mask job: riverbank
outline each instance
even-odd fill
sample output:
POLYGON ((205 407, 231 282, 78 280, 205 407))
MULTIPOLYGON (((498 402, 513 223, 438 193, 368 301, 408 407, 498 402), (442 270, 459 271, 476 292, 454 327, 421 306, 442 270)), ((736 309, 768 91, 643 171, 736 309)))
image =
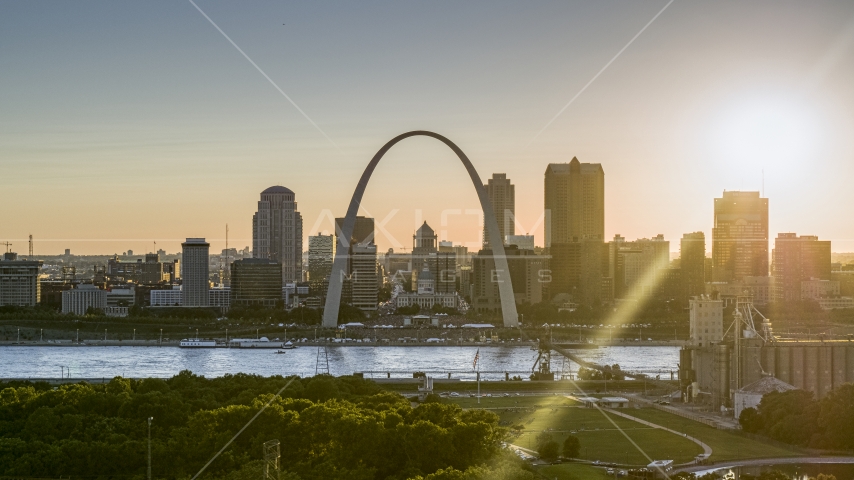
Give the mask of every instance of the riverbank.
MULTIPOLYGON (((533 341, 460 341, 456 340, 440 341, 433 341, 429 339, 397 341, 386 341, 376 342, 369 340, 336 339, 329 341, 313 341, 299 342, 297 347, 337 346, 358 347, 426 347, 449 346, 488 347, 537 347, 537 343, 533 341)), ((115 346, 138 347, 180 347, 180 340, 149 340, 115 339, 100 340, 92 339, 82 341, 55 339, 56 340, 0 341, 0 347, 14 347, 18 346, 37 347, 94 347, 115 346)), ((588 343, 560 343, 556 345, 569 350, 588 350, 603 347, 682 347, 685 342, 676 340, 664 341, 610 341, 605 340, 588 343)), ((225 344, 225 338, 216 339, 224 343, 215 347, 186 347, 192 349, 206 349, 233 348, 225 344)))

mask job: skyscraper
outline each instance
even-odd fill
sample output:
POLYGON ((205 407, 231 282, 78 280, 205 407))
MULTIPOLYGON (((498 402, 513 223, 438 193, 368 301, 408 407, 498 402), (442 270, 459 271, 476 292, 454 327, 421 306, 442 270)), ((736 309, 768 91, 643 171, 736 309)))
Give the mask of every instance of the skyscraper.
POLYGON ((253 257, 272 260, 282 265, 282 271, 283 283, 302 281, 302 217, 298 211, 294 192, 282 186, 274 186, 264 190, 261 194, 257 212, 253 216, 253 257))
POLYGON ((308 236, 308 263, 309 283, 311 291, 311 295, 319 297, 321 302, 325 299, 335 254, 335 241, 333 235, 323 235, 319 233, 317 236, 308 236))
POLYGON ((16 252, 6 252, 0 260, 0 305, 33 306, 40 302, 40 288, 39 275, 43 262, 39 260, 18 260, 16 252))
POLYGON ((182 270, 181 274, 183 281, 182 286, 183 306, 192 307, 204 307, 209 306, 209 291, 210 287, 209 274, 209 245, 204 238, 187 238, 182 245, 182 270))
POLYGON ((232 266, 231 305, 275 307, 282 299, 282 284, 281 265, 274 261, 266 259, 251 258, 235 260, 232 266))
MULTIPOLYGON (((370 217, 357 216, 349 244, 347 275, 344 282, 342 300, 364 311, 375 311, 377 307, 379 285, 377 263, 377 251, 374 241, 374 219, 370 217)), ((344 218, 336 218, 336 249, 343 248, 341 237, 344 218)))
POLYGON ((584 239, 593 239, 604 240, 604 171, 601 164, 580 163, 575 156, 569 164, 549 164, 545 172, 544 192, 545 196, 544 206, 545 210, 545 242, 546 248, 554 243, 567 243, 584 239))
POLYGON ((680 267, 682 280, 681 282, 683 290, 683 299, 689 299, 703 294, 705 289, 705 236, 703 232, 685 233, 681 239, 680 250, 680 267))
POLYGON ((760 192, 724 191, 722 198, 716 198, 714 202, 714 222, 712 237, 713 281, 718 282, 740 281, 745 277, 767 277, 769 273, 769 258, 768 198, 760 198, 760 192))
POLYGON ((811 280, 831 281, 831 241, 819 241, 817 236, 799 236, 795 233, 779 233, 776 239, 773 255, 774 300, 791 301, 802 300, 802 283, 811 280))
POLYGON ((551 258, 550 263, 552 281, 548 288, 550 298, 562 293, 570 294, 576 302, 590 304, 603 299, 602 290, 604 242, 604 172, 601 164, 582 164, 575 156, 569 164, 549 164, 545 172, 544 184, 545 246, 551 258))
MULTIPOLYGON (((489 197, 492 208, 496 218, 502 239, 515 234, 515 187, 504 173, 494 173, 492 177, 484 186, 489 197)), ((483 235, 483 244, 485 249, 489 249, 488 235, 484 224, 483 235)))

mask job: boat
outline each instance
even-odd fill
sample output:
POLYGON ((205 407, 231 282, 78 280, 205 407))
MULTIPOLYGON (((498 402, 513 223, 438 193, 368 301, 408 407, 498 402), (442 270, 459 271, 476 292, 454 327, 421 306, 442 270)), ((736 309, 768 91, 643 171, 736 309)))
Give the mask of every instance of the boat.
POLYGON ((190 339, 181 339, 179 346, 183 348, 213 348, 217 347, 216 340, 212 339, 188 338, 190 339))
POLYGON ((284 343, 281 348, 285 350, 298 348, 297 347, 297 346, 292 343, 291 341, 288 341, 284 343))
POLYGON ((246 348, 273 348, 280 349, 284 347, 283 342, 279 341, 271 341, 267 337, 263 337, 256 339, 230 339, 229 346, 243 349, 246 348))
POLYGON ((278 350, 274 353, 279 354, 284 354, 288 352, 282 350, 278 350))

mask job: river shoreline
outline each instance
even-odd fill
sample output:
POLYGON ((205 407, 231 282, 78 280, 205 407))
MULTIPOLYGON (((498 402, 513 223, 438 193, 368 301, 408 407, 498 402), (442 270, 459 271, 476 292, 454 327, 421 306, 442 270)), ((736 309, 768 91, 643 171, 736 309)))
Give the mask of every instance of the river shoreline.
MULTIPOLYGON (((470 342, 448 341, 442 342, 414 341, 388 342, 326 341, 298 342, 297 347, 312 347, 323 346, 346 347, 447 347, 451 346, 470 347, 529 347, 536 348, 537 342, 470 342)), ((180 340, 171 340, 160 342, 156 340, 89 340, 78 342, 67 340, 50 340, 48 341, 0 341, 0 347, 103 347, 107 346, 140 347, 180 347, 180 340)), ((605 341, 592 343, 556 343, 560 347, 568 349, 595 349, 601 347, 681 347, 686 342, 680 341, 639 341, 611 342, 605 341)), ((182 347, 189 349, 236 349, 225 345, 219 345, 214 347, 182 347)), ((278 347, 266 347, 264 348, 244 348, 244 350, 274 350, 278 347)))

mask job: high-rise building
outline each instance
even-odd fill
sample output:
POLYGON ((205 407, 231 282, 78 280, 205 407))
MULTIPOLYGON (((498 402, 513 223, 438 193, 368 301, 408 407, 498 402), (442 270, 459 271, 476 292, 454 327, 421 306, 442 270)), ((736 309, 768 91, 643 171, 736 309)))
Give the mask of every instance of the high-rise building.
POLYGON ((377 265, 377 249, 375 245, 369 244, 356 244, 351 247, 350 264, 351 264, 350 287, 351 305, 364 311, 377 311, 379 284, 377 265))
POLYGON ((505 245, 515 245, 521 250, 535 250, 535 240, 533 235, 509 235, 505 237, 505 245))
POLYGON ((550 258, 551 280, 548 289, 549 298, 559 294, 570 294, 575 302, 589 304, 603 300, 603 273, 602 269, 604 246, 604 171, 601 164, 581 163, 575 156, 570 163, 558 164, 549 164, 545 172, 544 181, 545 247, 550 258))
POLYGON ((614 289, 614 299, 633 298, 654 295, 661 289, 669 266, 669 242, 661 235, 648 239, 644 238, 629 242, 617 234, 609 245, 609 277, 613 279, 614 289))
MULTIPOLYGON (((534 304, 542 302, 548 285, 549 273, 548 257, 537 255, 531 250, 521 250, 514 245, 507 245, 505 250, 513 288, 514 297, 517 304, 525 303, 534 304)), ((471 306, 477 313, 498 313, 501 309, 501 305, 497 275, 494 258, 493 251, 484 249, 472 258, 471 283, 471 306)))
POLYGON ((182 296, 183 306, 190 307, 208 307, 210 303, 209 256, 209 250, 210 244, 206 242, 204 238, 187 238, 182 245, 182 252, 181 276, 183 280, 182 287, 182 296))
POLYGON ((312 295, 320 298, 321 304, 325 299, 335 254, 335 237, 332 235, 323 235, 319 232, 317 236, 308 236, 308 279, 312 295))
MULTIPOLYGON (((375 244, 375 223, 374 218, 361 216, 357 216, 354 225, 353 231, 351 237, 350 245, 361 244, 375 244)), ((336 239, 339 243, 340 241, 339 237, 342 231, 344 220, 344 218, 335 218, 336 226, 336 239)))
POLYGON ((302 240, 303 234, 302 215, 298 212, 294 192, 282 186, 274 186, 262 191, 258 206, 258 210, 253 216, 253 257, 272 260, 282 265, 283 282, 293 282, 302 280, 302 240))
POLYGON ((40 302, 40 284, 38 277, 42 264, 42 260, 18 260, 15 252, 6 252, 0 262, 0 306, 6 305, 23 306, 33 306, 40 302))
POLYGON ((774 301, 795 301, 803 299, 802 290, 802 283, 811 280, 831 281, 831 241, 819 241, 817 236, 799 236, 795 233, 779 233, 776 239, 773 255, 774 301))
POLYGON ((705 263, 706 259, 705 252, 706 247, 705 240, 705 236, 703 232, 685 233, 681 239, 680 248, 680 259, 681 281, 683 292, 683 299, 689 299, 703 294, 705 290, 705 263))
POLYGON ((282 299, 282 282, 281 265, 273 260, 252 258, 236 260, 232 263, 231 278, 231 304, 242 306, 256 306, 275 307, 282 299))
POLYGON ((595 238, 567 243, 555 243, 548 249, 549 265, 551 273, 548 285, 548 295, 551 299, 560 294, 569 294, 574 302, 587 305, 593 305, 604 300, 602 289, 602 266, 603 242, 595 238))
MULTIPOLYGON (((494 213, 498 224, 500 234, 502 239, 515 234, 515 187, 504 173, 494 173, 493 175, 484 186, 488 195, 494 213)), ((488 233, 484 223, 483 234, 483 242, 484 248, 489 248, 488 233)))
POLYGON ((545 246, 548 247, 556 243, 566 243, 580 241, 584 239, 604 240, 604 171, 601 164, 580 163, 575 156, 569 164, 549 164, 545 172, 544 188, 545 228, 545 246))
POLYGON ((763 277, 769 274, 769 255, 768 198, 760 198, 760 192, 724 191, 722 198, 716 198, 714 202, 714 224, 712 232, 712 246, 713 276, 714 282, 725 282, 740 281, 745 277, 763 277))

